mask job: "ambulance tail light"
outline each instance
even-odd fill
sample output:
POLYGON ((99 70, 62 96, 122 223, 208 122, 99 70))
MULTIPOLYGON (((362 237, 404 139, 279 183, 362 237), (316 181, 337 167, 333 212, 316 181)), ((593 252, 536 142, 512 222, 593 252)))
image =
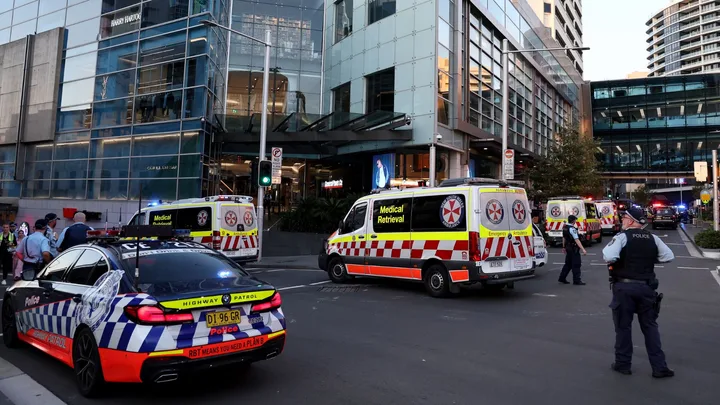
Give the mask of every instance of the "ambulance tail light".
POLYGON ((253 305, 251 309, 251 313, 261 312, 266 311, 273 309, 279 308, 282 304, 282 300, 279 292, 275 292, 275 293, 270 301, 258 304, 253 305))
POLYGON ((179 312, 167 313, 161 308, 154 306, 140 305, 142 306, 126 306, 124 309, 126 316, 135 323, 142 324, 163 325, 178 324, 195 321, 191 312, 179 312))
POLYGON ((220 231, 213 231, 212 238, 212 249, 216 250, 220 250, 221 248, 221 243, 222 239, 220 233, 220 231))
POLYGON ((469 232, 470 256, 470 261, 476 262, 481 260, 481 255, 479 243, 480 243, 480 237, 478 232, 469 232))

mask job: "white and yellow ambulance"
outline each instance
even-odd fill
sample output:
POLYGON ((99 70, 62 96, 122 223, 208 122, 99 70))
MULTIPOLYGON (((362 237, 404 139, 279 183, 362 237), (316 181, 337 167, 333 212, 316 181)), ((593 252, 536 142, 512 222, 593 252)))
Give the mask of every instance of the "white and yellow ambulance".
POLYGON ((438 187, 380 191, 358 199, 326 243, 319 257, 319 267, 327 271, 332 282, 343 283, 356 276, 381 277, 422 281, 431 296, 440 297, 459 292, 459 285, 478 283, 494 288, 513 287, 515 281, 534 277, 533 233, 530 220, 530 210, 525 190, 493 179, 470 178, 446 180, 438 187))
POLYGON ((600 218, 593 201, 579 196, 561 196, 550 198, 547 204, 546 213, 546 229, 549 241, 551 246, 558 244, 562 245, 562 241, 563 237, 562 232, 569 216, 573 215, 577 218, 576 225, 581 242, 585 245, 589 245, 593 241, 601 242, 602 238, 600 218))
POLYGON ((595 202, 596 208, 600 218, 601 230, 603 234, 608 234, 613 235, 621 231, 621 225, 615 203, 611 200, 599 200, 595 202))
POLYGON ((130 221, 129 225, 148 225, 171 226, 175 229, 190 229, 190 236, 194 240, 222 253, 229 258, 241 263, 257 261, 258 251, 258 235, 256 211, 252 201, 252 197, 236 195, 219 195, 200 198, 192 198, 169 202, 151 202, 149 206, 136 213, 130 221))

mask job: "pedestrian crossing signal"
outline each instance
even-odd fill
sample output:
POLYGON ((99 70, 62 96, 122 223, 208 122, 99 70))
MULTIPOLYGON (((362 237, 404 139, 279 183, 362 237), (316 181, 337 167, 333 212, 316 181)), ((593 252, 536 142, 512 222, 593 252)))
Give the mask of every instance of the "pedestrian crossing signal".
POLYGON ((258 185, 261 187, 269 187, 272 182, 272 162, 268 160, 261 160, 258 165, 258 185))

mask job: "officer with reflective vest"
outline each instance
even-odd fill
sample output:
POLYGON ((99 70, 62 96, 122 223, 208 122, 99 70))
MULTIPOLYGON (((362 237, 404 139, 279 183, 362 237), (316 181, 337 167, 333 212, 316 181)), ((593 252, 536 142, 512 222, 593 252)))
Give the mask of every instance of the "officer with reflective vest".
POLYGON ((632 336, 632 323, 634 314, 638 314, 638 320, 645 339, 645 345, 652 368, 652 376, 656 378, 674 377, 674 371, 668 368, 662 347, 657 322, 662 294, 656 294, 658 283, 654 270, 655 263, 666 263, 674 259, 674 254, 658 237, 643 229, 646 219, 643 210, 632 207, 622 214, 622 232, 616 235, 613 239, 603 250, 603 258, 608 264, 613 299, 609 305, 612 309, 616 335, 615 344, 615 361, 610 368, 623 375, 630 375, 633 349, 632 336))
POLYGON ((568 222, 563 228, 563 251, 566 255, 565 259, 565 263, 560 274, 558 281, 563 284, 569 284, 566 278, 571 270, 573 274, 573 285, 586 285, 581 279, 581 259, 580 252, 586 256, 587 253, 580 240, 575 224, 577 217, 571 214, 568 218, 568 222))

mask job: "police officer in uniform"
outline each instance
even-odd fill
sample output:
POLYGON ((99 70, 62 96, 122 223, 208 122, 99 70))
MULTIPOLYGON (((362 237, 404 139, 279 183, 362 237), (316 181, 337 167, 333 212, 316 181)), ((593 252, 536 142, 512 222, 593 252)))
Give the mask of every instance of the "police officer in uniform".
POLYGON ((588 254, 579 239, 577 229, 574 225, 578 217, 571 215, 568 218, 568 222, 563 228, 563 251, 566 255, 565 259, 565 263, 560 274, 558 281, 563 284, 569 284, 566 278, 571 269, 573 274, 573 285, 586 285, 581 279, 581 259, 580 252, 585 255, 588 254))
POLYGON ((16 251, 22 255, 23 265, 23 272, 29 271, 37 272, 43 265, 49 263, 53 258, 50 252, 50 245, 45 233, 47 226, 47 221, 43 219, 38 219, 35 224, 35 232, 24 238, 18 247, 16 251))
POLYGON ((57 215, 53 213, 49 213, 45 216, 45 220, 47 224, 45 231, 45 237, 48 239, 50 247, 50 253, 53 257, 57 257, 58 253, 57 246, 57 235, 54 230, 57 225, 57 215))
POLYGON ((86 217, 83 212, 76 212, 73 218, 74 224, 64 229, 57 240, 58 250, 60 252, 64 251, 74 246, 87 243, 87 231, 94 229, 85 224, 86 217))
POLYGON ((610 366, 614 371, 626 375, 631 375, 631 361, 633 349, 632 336, 632 323, 634 314, 637 313, 646 348, 652 368, 652 376, 656 378, 674 377, 674 371, 668 368, 661 344, 657 321, 659 306, 658 295, 655 291, 658 285, 654 270, 654 264, 669 262, 674 259, 674 254, 659 238, 642 228, 646 221, 645 213, 640 209, 632 207, 622 214, 622 232, 616 235, 613 239, 603 250, 603 258, 608 264, 613 295, 611 305, 616 334, 615 349, 615 362, 610 366))

